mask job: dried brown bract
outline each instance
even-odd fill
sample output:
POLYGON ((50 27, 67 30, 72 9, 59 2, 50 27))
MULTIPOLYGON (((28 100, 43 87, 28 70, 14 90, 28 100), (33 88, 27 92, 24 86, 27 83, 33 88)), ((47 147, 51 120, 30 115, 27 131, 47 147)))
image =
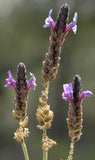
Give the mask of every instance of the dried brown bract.
POLYGON ((42 141, 42 149, 45 151, 47 151, 54 146, 56 146, 57 145, 56 141, 55 141, 51 139, 49 139, 47 135, 44 135, 42 141))
POLYGON ((48 99, 46 94, 44 93, 46 92, 42 92, 42 96, 39 98, 39 100, 41 104, 40 106, 39 104, 36 115, 39 123, 39 125, 37 125, 38 128, 43 130, 48 129, 51 127, 51 123, 53 120, 54 114, 50 109, 50 107, 47 103, 47 99, 48 99))

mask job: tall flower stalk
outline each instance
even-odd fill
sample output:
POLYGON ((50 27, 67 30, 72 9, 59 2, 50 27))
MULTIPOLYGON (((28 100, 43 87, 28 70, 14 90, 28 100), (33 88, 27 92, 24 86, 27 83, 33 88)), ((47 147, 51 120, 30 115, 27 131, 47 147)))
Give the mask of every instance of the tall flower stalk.
POLYGON ((17 142, 21 144, 23 151, 25 159, 25 160, 29 160, 29 158, 27 148, 25 143, 25 139, 28 138, 29 134, 29 131, 27 127, 26 129, 27 124, 28 124, 27 107, 28 91, 32 88, 30 87, 34 87, 35 90, 36 85, 36 81, 35 76, 31 73, 30 72, 31 78, 28 83, 28 80, 27 82, 26 72, 26 68, 24 64, 22 63, 21 62, 18 66, 17 71, 17 79, 16 81, 14 80, 10 71, 8 71, 8 76, 10 77, 6 79, 7 83, 5 86, 6 87, 11 87, 11 85, 14 90, 16 95, 14 102, 14 105, 15 107, 13 111, 13 115, 15 120, 19 123, 19 127, 14 134, 14 138, 17 142))
POLYGON ((42 93, 41 97, 39 98, 40 104, 38 107, 36 115, 38 120, 39 125, 36 126, 41 130, 43 130, 42 142, 43 156, 43 160, 47 160, 48 158, 48 151, 51 147, 56 145, 56 142, 48 137, 47 134, 47 128, 48 130, 51 126, 51 121, 52 123, 54 115, 53 111, 50 110, 50 106, 47 104, 49 89, 49 85, 50 81, 55 79, 56 77, 59 65, 60 56, 61 50, 61 48, 65 39, 65 37, 67 34, 71 29, 76 33, 77 29, 77 24, 76 26, 77 20, 77 13, 74 14, 73 23, 72 21, 69 25, 68 22, 68 4, 67 6, 66 4, 62 6, 60 10, 56 21, 54 23, 54 21, 51 16, 52 12, 52 8, 49 12, 49 16, 46 18, 44 26, 43 26, 44 28, 49 27, 51 28, 51 32, 49 49, 48 48, 48 53, 46 53, 46 57, 43 63, 42 76, 44 89, 45 89, 42 93))
POLYGON ((69 100, 69 108, 67 122, 68 127, 69 131, 69 135, 71 139, 70 151, 69 153, 68 160, 72 160, 73 156, 74 143, 78 141, 79 141, 80 137, 82 134, 82 126, 83 118, 82 120, 83 116, 82 107, 82 102, 85 97, 90 97, 92 94, 92 92, 87 90, 88 91, 83 91, 81 94, 81 89, 82 85, 81 83, 81 79, 79 75, 75 75, 74 80, 73 78, 73 83, 68 84, 64 84, 63 87, 64 91, 62 95, 62 98, 66 100, 69 100))

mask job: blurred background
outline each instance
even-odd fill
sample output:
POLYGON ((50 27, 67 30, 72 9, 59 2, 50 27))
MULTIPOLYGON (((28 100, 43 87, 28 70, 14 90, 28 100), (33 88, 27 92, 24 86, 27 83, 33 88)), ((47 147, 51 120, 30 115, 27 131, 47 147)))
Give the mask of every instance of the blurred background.
POLYGON ((13 103, 15 95, 12 88, 3 88, 6 83, 5 79, 8 77, 7 73, 10 68, 13 75, 14 79, 16 79, 17 71, 17 65, 21 62, 25 63, 27 70, 27 75, 28 79, 30 78, 29 73, 30 71, 35 74, 37 81, 37 87, 34 92, 33 89, 29 92, 28 109, 29 122, 28 126, 30 131, 30 135, 26 142, 29 154, 30 159, 38 160, 42 159, 42 153, 41 144, 42 132, 36 128, 37 122, 36 117, 36 113, 37 107, 39 103, 38 99, 43 89, 41 76, 42 70, 42 63, 45 57, 45 53, 48 51, 50 31, 50 28, 44 29, 43 28, 44 21, 47 16, 50 9, 53 8, 52 18, 53 17, 55 21, 57 16, 58 11, 62 4, 66 3, 70 6, 69 22, 71 22, 75 11, 79 12, 78 13, 78 30, 75 36, 71 30, 67 36, 66 36, 61 55, 60 65, 56 79, 50 83, 50 88, 48 104, 52 105, 51 106, 51 110, 53 110, 55 115, 53 120, 52 127, 48 131, 48 136, 53 139, 57 141, 57 146, 50 149, 49 154, 49 160, 57 160, 61 158, 64 160, 66 160, 69 152, 70 139, 68 135, 68 130, 66 120, 68 113, 68 105, 69 103, 62 100, 63 84, 72 82, 73 78, 75 74, 79 74, 82 79, 82 86, 83 90, 90 90, 94 93, 90 98, 86 98, 83 102, 83 125, 82 134, 80 141, 75 144, 74 155, 74 159, 80 160, 95 160, 95 93, 95 76, 94 72, 95 66, 95 0, 55 0, 0 0, 0 160, 24 160, 21 146, 13 139, 14 133, 18 126, 12 115, 12 111, 14 107, 13 103))

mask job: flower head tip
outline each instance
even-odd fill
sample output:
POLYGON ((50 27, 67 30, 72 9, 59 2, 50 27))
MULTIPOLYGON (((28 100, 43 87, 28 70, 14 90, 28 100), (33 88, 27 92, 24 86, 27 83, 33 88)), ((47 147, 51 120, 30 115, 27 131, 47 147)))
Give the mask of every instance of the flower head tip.
MULTIPOLYGON (((74 100, 73 94, 73 90, 72 83, 68 84, 64 84, 63 86, 64 92, 62 94, 62 98, 66 100, 69 100, 71 104, 72 102, 73 104, 73 98, 74 100)), ((83 91, 83 92, 79 94, 79 101, 82 101, 84 99, 82 98, 89 97, 92 95, 92 92, 87 90, 88 91, 83 91)))

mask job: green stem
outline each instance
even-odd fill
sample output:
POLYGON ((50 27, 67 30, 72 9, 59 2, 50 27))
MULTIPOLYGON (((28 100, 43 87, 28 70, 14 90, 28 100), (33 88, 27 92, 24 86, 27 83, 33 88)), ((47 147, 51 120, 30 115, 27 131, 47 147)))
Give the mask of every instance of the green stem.
POLYGON ((48 151, 44 151, 43 149, 43 160, 48 160, 48 151))
POLYGON ((45 91, 47 96, 48 96, 49 88, 49 81, 46 82, 45 91))
POLYGON ((69 150, 69 155, 67 160, 72 160, 73 159, 73 155, 74 145, 74 141, 75 137, 73 136, 71 140, 70 151, 69 150))
POLYGON ((24 154, 25 160, 29 160, 29 158, 27 148, 25 143, 24 142, 20 145, 22 145, 22 149, 24 154))
MULTIPOLYGON (((43 160, 48 160, 48 151, 43 150, 43 160)), ((47 81, 45 88, 45 92, 48 97, 49 87, 49 81, 47 81)), ((44 129, 43 132, 43 137, 46 136, 46 129, 44 129)), ((46 128, 45 125, 45 121, 44 124, 44 128, 46 128)))

